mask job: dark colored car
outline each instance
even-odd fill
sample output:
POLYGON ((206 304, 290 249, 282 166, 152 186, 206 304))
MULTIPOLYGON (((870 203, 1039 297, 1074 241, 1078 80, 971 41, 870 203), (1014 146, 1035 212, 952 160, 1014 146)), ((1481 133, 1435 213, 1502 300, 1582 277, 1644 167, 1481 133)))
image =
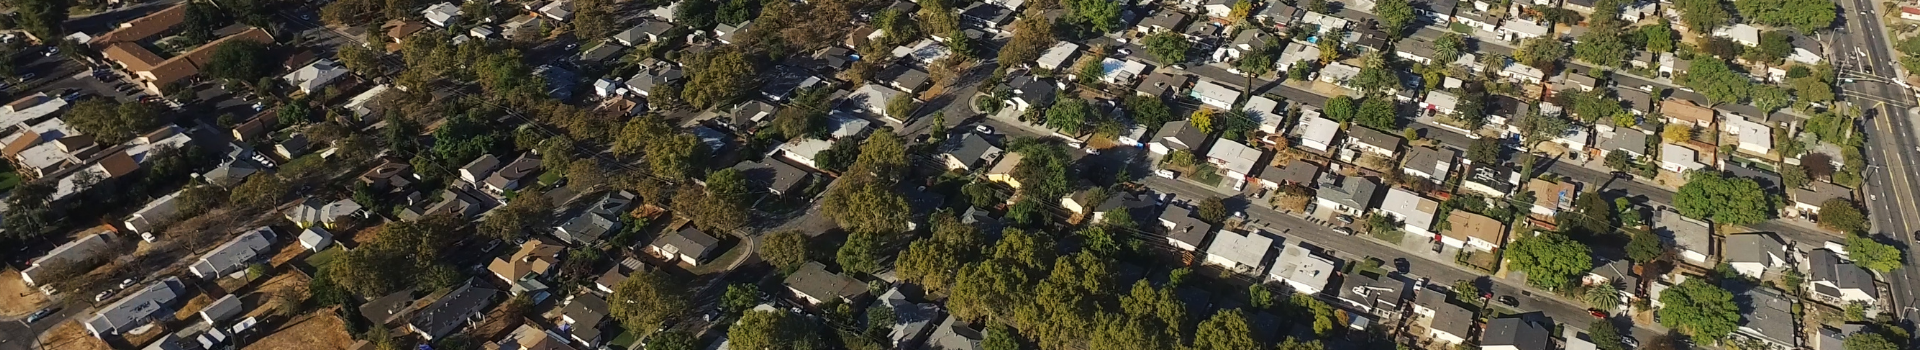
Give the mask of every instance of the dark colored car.
POLYGON ((32 323, 45 318, 51 315, 61 309, 58 307, 51 307, 42 309, 28 316, 25 320, 26 323, 32 323))
POLYGON ((1517 307, 1518 303, 1517 299, 1511 296, 1501 296, 1497 299, 1500 303, 1512 307, 1517 307))
POLYGON ((1396 258, 1394 261, 1394 265, 1397 271, 1404 273, 1410 272, 1410 263, 1407 259, 1403 258, 1396 258))

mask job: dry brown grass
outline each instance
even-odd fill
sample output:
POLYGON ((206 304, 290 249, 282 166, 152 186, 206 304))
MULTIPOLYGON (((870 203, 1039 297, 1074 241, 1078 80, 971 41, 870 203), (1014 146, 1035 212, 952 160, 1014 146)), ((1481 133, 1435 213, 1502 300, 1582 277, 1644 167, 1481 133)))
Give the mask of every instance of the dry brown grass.
POLYGON ((302 256, 306 251, 305 247, 296 242, 296 243, 286 245, 286 246, 269 260, 269 266, 277 268, 302 256))
POLYGON ((190 299, 180 307, 176 309, 174 319, 179 320, 191 319, 197 317, 197 313, 211 303, 214 299, 205 293, 199 293, 190 299))
POLYGON ((291 319, 288 324, 272 334, 245 347, 246 350, 267 349, 271 350, 288 349, 315 350, 344 350, 355 342, 345 331, 343 323, 331 309, 314 311, 306 317, 291 319))
POLYGON ((304 299, 309 279, 305 276, 298 273, 288 272, 277 275, 258 286, 255 294, 249 296, 246 304, 254 306, 244 316, 249 317, 259 317, 279 311, 282 294, 293 294, 293 300, 304 299))
POLYGON ((100 339, 92 337, 78 321, 67 321, 47 331, 41 340, 44 347, 48 349, 79 350, 110 350, 110 346, 100 339))
POLYGON ((0 317, 17 317, 31 313, 47 304, 47 297, 36 289, 25 284, 18 270, 8 268, 0 272, 0 317))

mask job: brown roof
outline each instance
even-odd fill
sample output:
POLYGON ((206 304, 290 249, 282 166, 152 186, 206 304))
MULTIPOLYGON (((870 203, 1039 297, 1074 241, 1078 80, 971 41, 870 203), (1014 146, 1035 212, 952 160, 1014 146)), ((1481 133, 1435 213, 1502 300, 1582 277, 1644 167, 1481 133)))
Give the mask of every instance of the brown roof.
POLYGON ((1478 214, 1456 209, 1451 211, 1447 221, 1450 227, 1443 232, 1444 236, 1464 241, 1474 237, 1488 242, 1492 242, 1497 246, 1503 245, 1502 238, 1503 227, 1497 220, 1478 214))
POLYGON ((1533 205, 1550 208, 1570 207, 1572 205, 1571 200, 1577 193, 1575 192, 1577 188, 1573 182, 1569 181, 1557 183, 1537 178, 1530 181, 1527 187, 1527 189, 1535 193, 1535 200, 1533 205), (1559 194, 1563 192, 1567 193, 1569 201, 1568 203, 1560 203, 1560 199, 1559 194))
POLYGON ((131 71, 150 71, 156 66, 165 62, 165 59, 135 43, 129 42, 120 42, 107 45, 101 52, 107 59, 118 62, 131 71))
POLYGON ((1672 99, 1668 99, 1663 101, 1661 108, 1661 113, 1667 117, 1674 118, 1696 123, 1712 123, 1715 112, 1710 108, 1699 106, 1689 101, 1672 99))
POLYGON ((28 109, 51 100, 53 97, 50 96, 44 93, 36 93, 38 94, 28 95, 4 106, 14 111, 18 111, 28 109))
POLYGON ((268 44, 273 42, 272 36, 263 29, 251 27, 237 34, 221 38, 200 46, 186 53, 163 62, 152 69, 151 73, 155 78, 149 82, 155 86, 166 86, 176 81, 198 74, 198 69, 208 63, 211 59, 213 54, 220 45, 238 40, 245 40, 268 44))
POLYGON ((0 149, 0 153, 4 153, 4 156, 11 158, 31 147, 40 143, 42 135, 29 128, 23 128, 19 131, 23 133, 11 143, 7 144, 4 149, 0 149))
POLYGON ((269 109, 257 115, 253 118, 239 125, 236 125, 232 130, 234 136, 244 142, 255 140, 265 135, 268 130, 276 124, 277 117, 272 113, 273 109, 269 109))
POLYGON ((112 152, 112 154, 100 160, 99 164, 105 169, 107 178, 116 178, 130 173, 140 168, 139 164, 134 161, 131 156, 123 152, 112 152))
POLYGON ((397 39, 403 39, 428 27, 425 24, 411 21, 405 21, 398 24, 394 25, 388 30, 387 34, 390 38, 397 39))
POLYGON ((152 14, 123 23, 118 29, 93 38, 91 44, 97 47, 110 44, 143 40, 163 33, 183 22, 186 12, 186 4, 184 2, 152 14))
POLYGON ((534 239, 522 244, 519 250, 507 260, 498 257, 489 265, 488 269, 496 274, 510 278, 520 278, 530 274, 539 274, 547 272, 558 264, 557 257, 565 248, 565 246, 542 239, 534 239))
POLYGON ((298 69, 315 60, 316 56, 313 51, 303 49, 289 56, 282 64, 282 68, 289 71, 298 69))

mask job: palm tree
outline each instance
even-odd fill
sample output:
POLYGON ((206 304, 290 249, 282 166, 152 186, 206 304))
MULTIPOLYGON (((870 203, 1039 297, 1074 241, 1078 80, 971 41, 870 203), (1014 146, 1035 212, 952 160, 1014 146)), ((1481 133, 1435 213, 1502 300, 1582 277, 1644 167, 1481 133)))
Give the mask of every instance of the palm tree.
POLYGON ((1604 310, 1610 310, 1617 307, 1619 304, 1620 291, 1611 283, 1605 283, 1589 288, 1582 298, 1593 307, 1604 310))

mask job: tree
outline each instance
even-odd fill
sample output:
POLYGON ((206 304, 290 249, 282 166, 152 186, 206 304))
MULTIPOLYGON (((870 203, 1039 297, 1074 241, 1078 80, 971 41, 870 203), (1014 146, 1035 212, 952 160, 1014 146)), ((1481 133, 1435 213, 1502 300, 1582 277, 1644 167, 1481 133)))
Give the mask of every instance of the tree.
POLYGON ((861 144, 859 155, 849 168, 849 172, 856 173, 867 173, 888 184, 896 183, 908 165, 905 146, 898 137, 889 129, 881 129, 866 138, 861 144))
POLYGON ((1109 33, 1120 29, 1122 24, 1120 3, 1110 1, 1088 0, 1067 0, 1060 3, 1069 10, 1068 18, 1070 22, 1078 24, 1087 29, 1099 33, 1109 33))
POLYGON ((1850 200, 1841 198, 1834 198, 1820 204, 1819 217, 1819 225, 1823 228, 1848 234, 1863 233, 1868 229, 1870 224, 1865 213, 1850 200))
POLYGON ((233 82, 243 82, 250 83, 258 81, 272 71, 271 57, 266 44, 248 40, 230 40, 214 48, 212 55, 202 69, 208 76, 233 82))
POLYGON ((1604 164, 1615 171, 1626 172, 1635 169, 1635 165, 1631 157, 1623 151, 1619 150, 1614 150, 1607 153, 1604 159, 1604 164))
POLYGON ((1862 331, 1846 336, 1842 343, 1845 350, 1892 350, 1899 349, 1899 346, 1885 336, 1874 332, 1866 332, 1862 331))
MULTIPOLYGON (((854 173, 841 179, 828 190, 824 202, 824 209, 841 227, 855 233, 871 233, 875 234, 903 232, 907 229, 904 224, 908 219, 908 205, 899 192, 893 189, 890 183, 881 181, 870 175, 862 173, 854 173)), ((861 156, 865 159, 865 151, 861 156)))
POLYGON ((685 293, 691 288, 666 273, 657 271, 639 272, 617 285, 608 302, 610 306, 610 315, 621 324, 623 328, 644 335, 664 326, 667 321, 685 314, 690 310, 692 304, 685 293))
POLYGON ((1065 134, 1074 135, 1080 134, 1089 121, 1093 120, 1095 112, 1085 99, 1069 98, 1055 104, 1046 110, 1046 117, 1045 124, 1065 134))
POLYGON ((646 349, 651 350, 694 350, 699 349, 698 344, 698 339, 686 332, 681 330, 667 330, 646 338, 646 349))
POLYGON ((1725 7, 1724 3, 1719 0, 1676 0, 1675 4, 1682 12, 1681 21, 1689 28, 1697 28, 1701 30, 1709 28, 1717 28, 1727 24, 1731 16, 1725 7))
MULTIPOLYGON (((684 85, 681 98, 695 107, 700 109, 727 104, 738 99, 743 93, 754 90, 752 86, 756 70, 742 50, 727 46, 694 59, 687 69, 690 77, 684 85)), ((686 10, 688 6, 683 4, 680 10, 686 10)))
MULTIPOLYGON (((1370 95, 1380 93, 1390 89, 1398 88, 1400 84, 1396 73, 1384 63, 1384 59, 1370 60, 1349 83, 1361 92, 1370 95)), ((1369 57, 1380 57, 1377 51, 1373 54, 1369 54, 1369 57)), ((1366 100, 1375 100, 1371 98, 1366 100)))
POLYGON ((102 143, 117 144, 130 139, 136 135, 151 131, 162 123, 159 110, 151 104, 143 103, 123 103, 111 102, 107 99, 88 99, 75 104, 67 113, 63 119, 81 133, 92 136, 102 143))
POLYGON ((1757 84, 1752 87, 1750 93, 1751 104, 1766 113, 1770 113, 1780 108, 1790 105, 1792 101, 1792 97, 1786 89, 1770 84, 1757 84))
POLYGON ((229 202, 241 207, 254 208, 264 208, 279 204, 281 200, 290 192, 290 185, 284 180, 272 174, 258 173, 248 177, 243 183, 234 188, 229 198, 229 202))
POLYGON ((1666 250, 1665 243, 1658 237, 1649 233, 1635 233, 1631 237, 1626 248, 1629 259, 1642 264, 1650 262, 1660 257, 1666 250))
POLYGON ((1380 96, 1366 98, 1361 104, 1355 120, 1356 124, 1380 130, 1395 130, 1398 123, 1395 114, 1395 101, 1391 98, 1380 96))
POLYGON ((1609 67, 1619 67, 1629 53, 1628 41, 1624 38, 1625 34, 1618 21, 1602 21, 1601 24, 1593 26, 1590 31, 1580 36, 1573 48, 1573 57, 1597 65, 1609 67))
POLYGON ((1783 185, 1787 188, 1799 188, 1804 186, 1810 182, 1810 178, 1808 172, 1805 167, 1799 165, 1785 164, 1780 168, 1783 185))
POLYGON ((1902 266, 1903 264, 1902 252, 1893 246, 1881 243, 1871 238, 1859 235, 1853 235, 1844 242, 1849 257, 1857 264, 1882 273, 1889 272, 1902 266))
POLYGON ((760 303, 758 287, 754 284, 748 283, 735 283, 727 286, 727 289, 722 299, 722 305, 728 314, 737 314, 752 308, 760 303))
POLYGON ((1741 18, 1754 24, 1773 26, 1794 27, 1802 33, 1810 34, 1817 30, 1831 26, 1837 17, 1835 4, 1829 1, 1815 0, 1740 0, 1732 2, 1741 18))
POLYGON ((1344 122, 1351 120, 1357 112, 1354 99, 1345 95, 1340 95, 1327 100, 1324 111, 1324 115, 1328 118, 1335 121, 1344 122))
POLYGON ((1669 123, 1664 128, 1661 134, 1663 139, 1669 143, 1681 143, 1693 140, 1693 129, 1691 125, 1683 123, 1669 123))
POLYGON ((551 200, 541 193, 534 191, 519 193, 502 208, 493 213, 486 221, 482 221, 479 227, 480 232, 490 237, 505 240, 514 240, 539 227, 544 227, 549 214, 553 208, 551 200))
POLYGON ((1710 102, 1716 104, 1737 102, 1747 97, 1753 84, 1746 75, 1732 70, 1723 60, 1696 56, 1690 68, 1683 76, 1683 84, 1706 96, 1710 102))
POLYGON ((874 233, 855 233, 848 236, 846 241, 836 253, 836 261, 845 273, 866 275, 877 272, 880 268, 880 248, 882 237, 874 233))
POLYGON ((1467 48, 1465 40, 1461 34, 1454 32, 1446 32, 1434 41, 1432 47, 1435 54, 1434 60, 1441 62, 1452 62, 1465 52, 1467 48))
POLYGON ((1528 281, 1531 285, 1554 289, 1567 285, 1573 278, 1592 269, 1592 255, 1587 247, 1560 234, 1543 234, 1535 236, 1525 237, 1513 243, 1508 253, 1514 267, 1526 273, 1528 281))
POLYGON ((1177 33, 1166 31, 1147 36, 1144 40, 1148 53, 1161 60, 1170 63, 1178 63, 1185 62, 1187 58, 1187 51, 1191 45, 1184 37, 1177 33))
POLYGON ((1585 122, 1590 124, 1602 119, 1626 113, 1619 98, 1611 96, 1608 89, 1596 89, 1591 91, 1575 92, 1564 95, 1570 102, 1569 108, 1574 116, 1585 122))
POLYGON ((934 1, 926 4, 922 4, 917 16, 921 27, 921 32, 930 34, 939 33, 960 33, 960 28, 958 14, 947 4, 943 1, 934 1))
POLYGON ((1475 139, 1470 145, 1467 154, 1468 159, 1478 164, 1497 164, 1500 158, 1502 147, 1497 140, 1488 138, 1475 139))
POLYGON ((1704 279, 1689 279, 1680 284, 1661 293, 1659 301, 1665 306, 1658 310, 1660 323, 1664 326, 1678 329, 1691 335, 1698 339, 1720 339, 1734 330, 1741 316, 1731 294, 1722 288, 1706 283, 1704 279))
POLYGON ((1043 18, 1030 16, 1024 16, 1015 22, 1013 28, 1013 37, 1002 47, 998 59, 1003 64, 1024 64, 1033 62, 1048 48, 1055 42, 1052 33, 1051 22, 1043 18))
POLYGON ((1399 39, 1408 26, 1417 18, 1417 14, 1408 0, 1381 0, 1376 3, 1373 11, 1380 21, 1380 30, 1385 31, 1390 39, 1399 39))
POLYGON ((1022 348, 1018 335, 1010 328, 1003 323, 993 322, 988 325, 984 333, 984 338, 980 343, 983 350, 1021 350, 1022 348))
POLYGON ((6 2, 15 9, 14 17, 18 22, 19 27, 43 41, 49 41, 66 36, 63 24, 68 18, 72 2, 65 0, 13 0, 6 2))
POLYGON ((1160 98, 1151 96, 1133 95, 1125 100, 1126 109, 1134 120, 1144 126, 1155 127, 1174 120, 1170 110, 1160 98))
POLYGON ((1746 58, 1752 61, 1773 65, 1781 64, 1786 57, 1792 54, 1794 48, 1791 43, 1792 38, 1784 31, 1775 30, 1761 33, 1758 45, 1753 49, 1744 52, 1746 58))
POLYGON ((697 160, 703 158, 706 151, 706 145, 700 141, 699 137, 690 134, 676 133, 669 136, 663 136, 648 143, 646 149, 646 159, 650 169, 654 175, 673 180, 685 179, 694 175, 698 168, 697 160))
POLYGON ((768 235, 762 240, 759 252, 762 259, 785 273, 790 273, 808 261, 807 237, 797 231, 783 231, 768 235))
POLYGON ((885 112, 889 115, 904 120, 910 120, 916 106, 916 101, 910 93, 902 93, 891 99, 887 103, 885 112))
POLYGON ((1593 321, 1590 325, 1587 330, 1591 342, 1600 350, 1622 350, 1624 349, 1622 332, 1614 324, 1611 319, 1601 318, 1593 321))
POLYGON ((1603 283, 1589 288, 1583 295, 1583 300, 1594 307, 1603 310, 1611 310, 1619 305, 1620 290, 1611 283, 1603 283))
POLYGON ((1572 121, 1557 115, 1544 115, 1537 112, 1526 114, 1520 117, 1516 124, 1520 130, 1524 144, 1529 146, 1564 135, 1572 125, 1572 121))
POLYGON ((1744 225, 1765 221, 1773 213, 1774 204, 1761 187, 1752 179, 1739 177, 1727 178, 1715 172, 1695 172, 1689 178, 1687 183, 1681 186, 1674 200, 1674 206, 1682 215, 1690 218, 1709 220, 1719 224, 1744 225))
POLYGON ((1189 125, 1204 133, 1212 133, 1214 128, 1213 123, 1215 119, 1214 112, 1211 108, 1203 107, 1197 109, 1189 117, 1189 125))
POLYGON ((1546 71, 1551 71, 1557 61, 1569 55, 1565 44, 1555 38, 1547 37, 1539 37, 1525 40, 1520 48, 1514 52, 1512 58, 1522 64, 1546 71))
POLYGON ((1252 338, 1251 327, 1240 309, 1230 309, 1215 314, 1207 320, 1202 322, 1196 327, 1194 337, 1192 349, 1197 350, 1252 350, 1260 348, 1259 343, 1252 338))
POLYGON ((1640 28, 1640 33, 1643 38, 1646 49, 1657 53, 1671 52, 1675 47, 1674 38, 1675 34, 1668 19, 1664 17, 1660 17, 1657 24, 1653 25, 1644 26, 1640 28))
POLYGON ((738 346, 744 349, 793 350, 822 349, 824 344, 820 344, 814 335, 813 328, 807 320, 784 310, 751 311, 741 317, 732 327, 728 333, 728 339, 732 346, 738 346))
POLYGON ((900 254, 896 263, 896 270, 901 278, 924 286, 929 291, 944 291, 951 282, 953 276, 965 262, 960 246, 945 243, 932 239, 919 239, 909 244, 908 248, 900 254))
POLYGON ((1199 203, 1196 215, 1203 220, 1212 223, 1220 223, 1224 221, 1227 215, 1226 209, 1224 203, 1224 199, 1219 197, 1211 197, 1199 203))

